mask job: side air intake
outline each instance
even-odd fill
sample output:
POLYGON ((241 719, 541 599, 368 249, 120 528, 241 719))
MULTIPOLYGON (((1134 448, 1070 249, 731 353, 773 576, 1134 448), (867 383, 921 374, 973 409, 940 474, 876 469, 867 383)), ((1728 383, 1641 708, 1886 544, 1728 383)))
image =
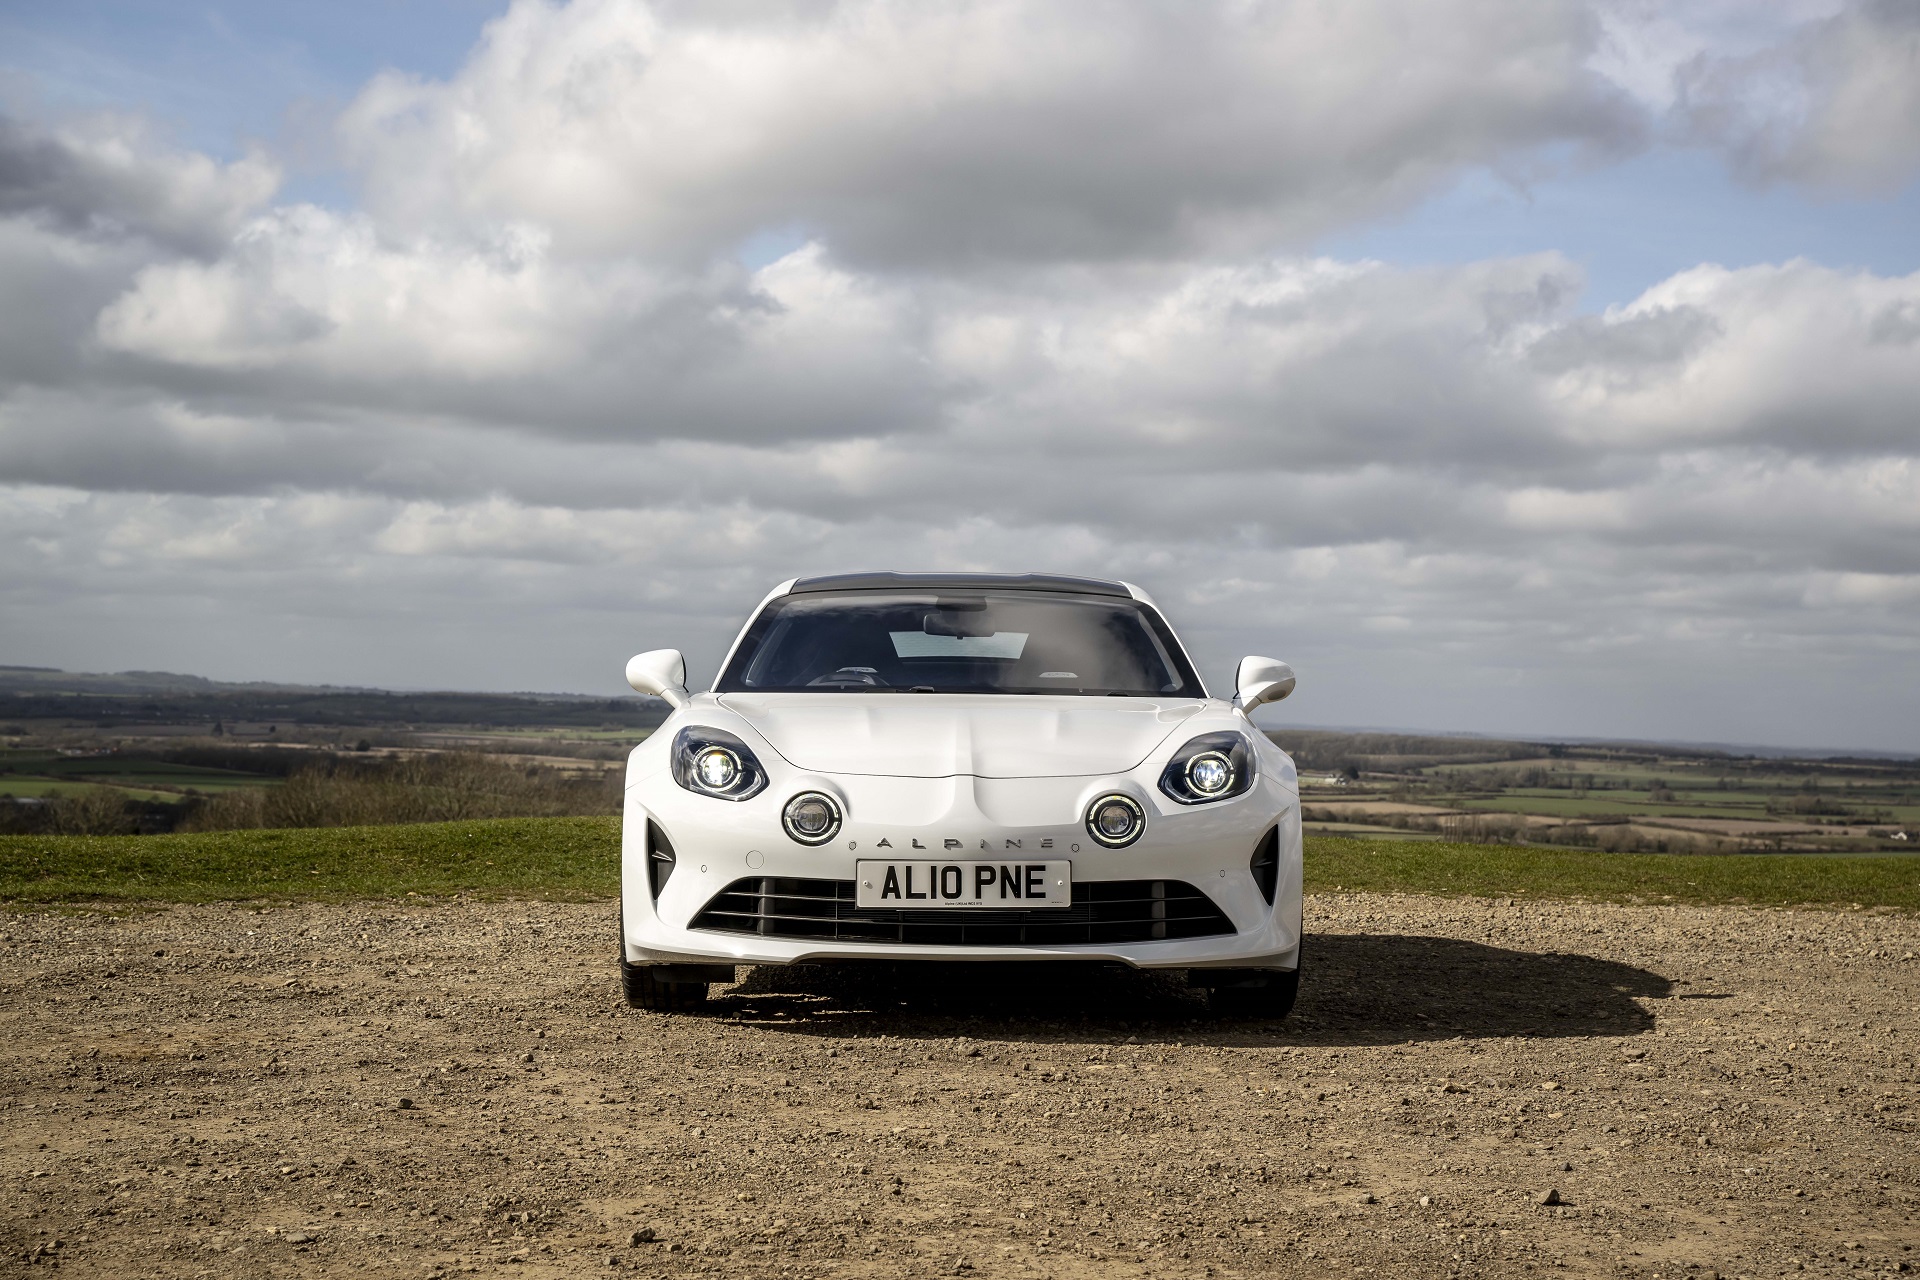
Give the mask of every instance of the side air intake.
POLYGON ((1250 869, 1256 883, 1267 903, 1271 905, 1275 900, 1279 867, 1278 826, 1268 831, 1254 849, 1250 862, 1250 869))
POLYGON ((656 902, 676 867, 676 855, 670 840, 656 823, 649 819, 647 826, 648 857, 647 862, 648 882, 652 897, 656 902))

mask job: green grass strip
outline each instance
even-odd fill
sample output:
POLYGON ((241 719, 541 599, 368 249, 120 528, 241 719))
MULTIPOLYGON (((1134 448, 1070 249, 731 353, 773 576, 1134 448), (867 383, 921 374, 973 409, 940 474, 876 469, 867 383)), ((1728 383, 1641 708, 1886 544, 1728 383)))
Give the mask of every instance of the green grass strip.
MULTIPOLYGON (((492 898, 605 899, 618 892, 619 822, 614 818, 536 818, 432 824, 119 837, 0 837, 0 902, 15 904, 247 901, 319 901, 466 894, 492 898)), ((1708 856, 1622 854, 1534 847, 1312 837, 1307 840, 1306 883, 1310 890, 1657 902, 1864 906, 1920 911, 1920 856, 1752 855, 1708 856)))
POLYGON ((1564 898, 1619 902, 1746 903, 1757 905, 1835 905, 1920 910, 1920 858, 1913 855, 1738 854, 1728 855, 1628 854, 1542 847, 1308 837, 1305 882, 1314 891, 1401 892, 1434 895, 1564 898))
POLYGON ((467 893, 489 898, 598 899, 614 897, 618 889, 619 819, 603 817, 488 820, 433 824, 241 831, 149 836, 79 837, 0 836, 0 901, 23 905, 71 902, 199 902, 237 900, 328 901, 467 893))

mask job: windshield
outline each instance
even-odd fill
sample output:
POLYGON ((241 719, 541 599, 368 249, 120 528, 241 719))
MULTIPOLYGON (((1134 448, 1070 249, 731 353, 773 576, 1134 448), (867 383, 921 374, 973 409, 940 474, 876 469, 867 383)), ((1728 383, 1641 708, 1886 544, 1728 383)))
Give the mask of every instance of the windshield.
POLYGON ((720 692, 823 691, 1117 695, 1202 697, 1201 686, 1165 624, 1151 608, 1130 599, 1037 592, 945 591, 934 593, 851 591, 789 595, 771 602, 754 621, 715 687, 720 692))

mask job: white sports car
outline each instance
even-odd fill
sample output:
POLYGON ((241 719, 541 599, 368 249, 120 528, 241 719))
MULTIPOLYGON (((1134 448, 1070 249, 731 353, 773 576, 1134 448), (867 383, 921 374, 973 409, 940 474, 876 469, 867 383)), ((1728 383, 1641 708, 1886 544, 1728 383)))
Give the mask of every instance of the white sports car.
POLYGON ((1177 638, 1144 592, 1125 583, 1048 575, 870 573, 795 579, 772 590, 737 636, 711 692, 690 696, 679 651, 653 650, 628 662, 629 683, 670 703, 671 717, 629 755, 624 804, 621 966, 626 999, 638 1008, 683 1009, 706 999, 709 983, 733 981, 733 966, 880 960, 1079 960, 1184 971, 1218 1009, 1283 1017, 1296 995, 1302 930, 1302 837, 1295 766, 1247 717, 1253 707, 1291 694, 1295 677, 1285 662, 1245 658, 1231 702, 1210 697, 1177 638))

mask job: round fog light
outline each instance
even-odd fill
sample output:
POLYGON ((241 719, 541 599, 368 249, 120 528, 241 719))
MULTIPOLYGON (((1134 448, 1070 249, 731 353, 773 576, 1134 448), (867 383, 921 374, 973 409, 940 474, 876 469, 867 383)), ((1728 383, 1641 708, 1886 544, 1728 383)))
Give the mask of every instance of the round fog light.
POLYGON ((783 826, 789 836, 802 844, 817 845, 831 840, 837 833, 841 824, 841 815, 839 807, 832 797, 816 792, 806 792, 793 797, 783 809, 783 826))
POLYGON ((1145 827, 1145 815, 1140 805, 1129 796, 1115 793, 1100 797, 1089 806, 1086 821, 1087 830, 1094 839, 1105 846, 1117 848, 1130 844, 1139 837, 1145 827))
POLYGON ((1231 786, 1234 780, 1234 771, 1230 760, 1222 752, 1208 751, 1195 756, 1186 765, 1186 779, 1188 784, 1197 795, 1208 796, 1221 794, 1231 786))

